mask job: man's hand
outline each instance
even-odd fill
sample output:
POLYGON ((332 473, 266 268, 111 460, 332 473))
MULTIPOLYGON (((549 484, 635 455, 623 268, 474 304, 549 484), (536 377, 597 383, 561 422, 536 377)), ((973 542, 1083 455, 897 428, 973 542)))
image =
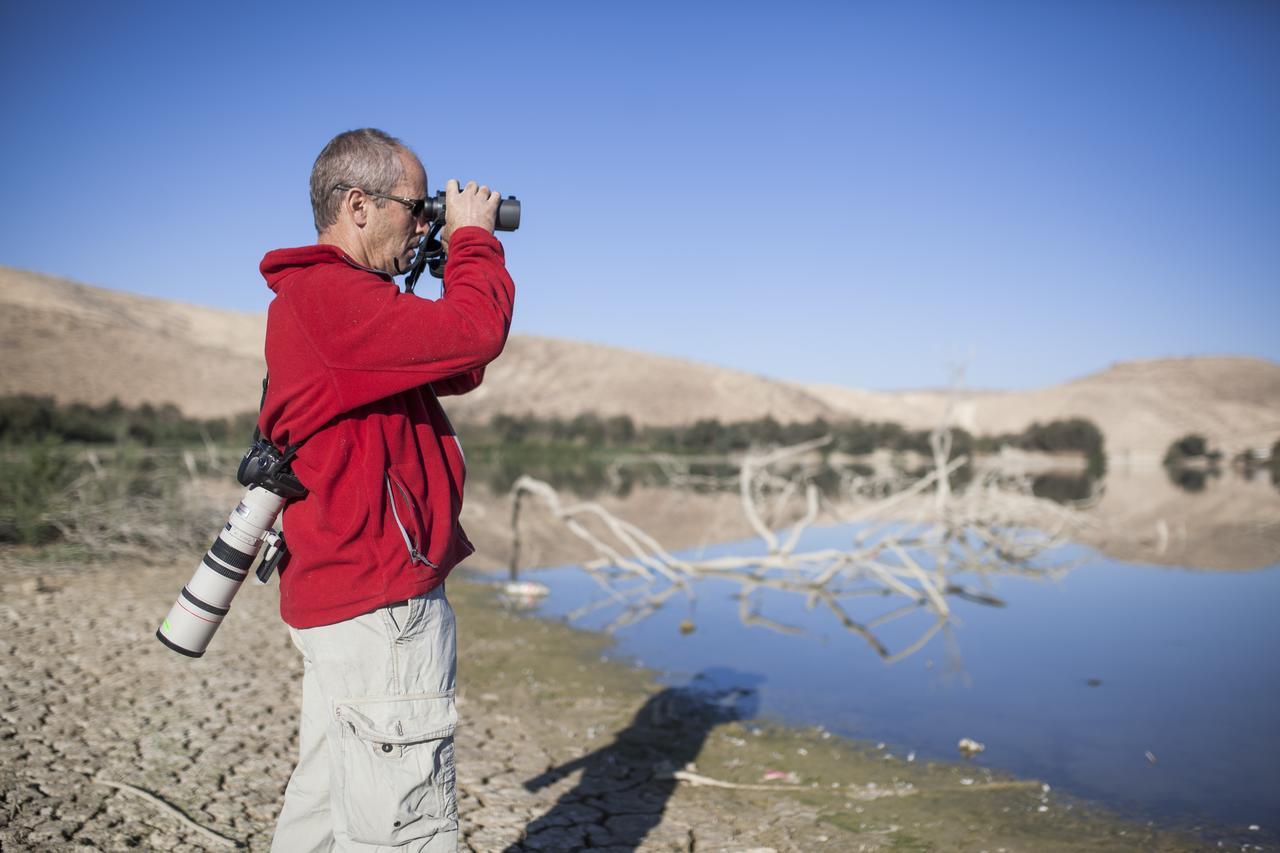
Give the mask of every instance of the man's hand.
POLYGON ((461 190, 457 180, 452 179, 447 182, 445 190, 445 225, 441 234, 441 239, 446 249, 450 238, 455 229, 468 226, 478 226, 493 234, 497 210, 501 199, 501 194, 484 186, 479 186, 469 181, 461 190))

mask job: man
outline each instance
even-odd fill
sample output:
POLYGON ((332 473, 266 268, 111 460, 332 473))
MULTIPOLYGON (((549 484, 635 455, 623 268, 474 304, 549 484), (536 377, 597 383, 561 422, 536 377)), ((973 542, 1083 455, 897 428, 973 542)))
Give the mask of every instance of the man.
POLYGON ((455 627, 443 582, 452 568, 474 550, 458 523, 465 471, 462 449, 436 397, 475 389, 507 341, 515 290, 493 230, 499 194, 450 180, 446 190, 446 224, 441 235, 449 249, 442 296, 434 301, 401 292, 392 279, 410 268, 418 240, 430 227, 422 215, 427 176, 417 157, 401 142, 376 129, 340 133, 319 154, 310 177, 318 245, 268 252, 260 268, 275 295, 268 312, 266 351, 269 385, 258 424, 278 447, 302 443, 292 467, 309 492, 286 507, 282 521, 291 554, 281 574, 281 613, 305 662, 298 764, 288 784, 272 848, 289 853, 328 850, 456 851, 458 831, 453 762, 455 627))

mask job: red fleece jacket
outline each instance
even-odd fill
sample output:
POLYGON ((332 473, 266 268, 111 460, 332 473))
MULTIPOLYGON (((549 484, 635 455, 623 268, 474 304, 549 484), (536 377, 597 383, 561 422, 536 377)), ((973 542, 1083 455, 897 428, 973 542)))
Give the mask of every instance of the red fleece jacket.
POLYGON ((276 295, 269 307, 265 351, 270 384, 258 424, 278 447, 303 442, 292 467, 309 492, 286 506, 282 522, 291 555, 281 575, 281 616, 298 629, 335 623, 427 591, 441 584, 452 568, 474 550, 458 522, 465 475, 463 452, 436 395, 466 393, 481 383, 485 365, 501 354, 509 329, 515 293, 499 241, 482 229, 468 226, 452 235, 443 296, 437 301, 403 293, 389 276, 360 267, 335 246, 321 245, 272 251, 264 257, 260 270, 276 295))

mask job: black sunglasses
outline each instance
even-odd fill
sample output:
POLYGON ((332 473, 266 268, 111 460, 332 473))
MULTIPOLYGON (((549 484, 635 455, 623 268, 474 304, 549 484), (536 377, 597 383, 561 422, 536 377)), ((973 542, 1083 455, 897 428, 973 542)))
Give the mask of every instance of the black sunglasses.
POLYGON ((428 198, 417 199, 373 192, 359 188, 341 184, 334 187, 332 191, 348 191, 354 189, 359 189, 367 195, 397 202, 408 208, 415 219, 419 219, 423 217, 428 198))

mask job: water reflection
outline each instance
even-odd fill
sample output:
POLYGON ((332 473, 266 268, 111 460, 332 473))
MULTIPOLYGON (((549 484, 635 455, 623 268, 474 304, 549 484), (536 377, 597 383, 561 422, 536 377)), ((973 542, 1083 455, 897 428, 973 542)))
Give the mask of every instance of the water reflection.
MULTIPOLYGON (((586 451, 574 457, 500 454, 469 459, 469 477, 482 482, 492 494, 508 493, 521 476, 531 476, 578 497, 593 498, 604 496, 625 497, 640 487, 672 488, 702 493, 736 490, 739 468, 722 457, 679 456, 657 453, 611 456, 586 451)), ((852 489, 867 499, 884 497, 927 475, 930 469, 913 460, 897 460, 898 466, 885 473, 862 461, 849 461, 833 466, 825 458, 808 469, 806 477, 828 498, 836 498, 852 489)), ((1049 470, 1033 477, 1034 495, 1062 504, 1085 501, 1100 492, 1105 480, 1087 472, 1049 470)), ((960 466, 949 473, 951 488, 961 491, 975 476, 970 466, 960 466)))
MULTIPOLYGON (((525 475, 513 485, 511 572, 514 583, 520 564, 520 519, 526 503, 540 503, 547 511, 535 523, 560 526, 595 553, 582 564, 602 592, 572 615, 581 616, 607 607, 617 614, 604 629, 611 632, 650 616, 677 594, 694 601, 694 581, 712 576, 738 585, 739 616, 745 623, 788 634, 802 631, 766 613, 754 593, 764 588, 803 598, 810 609, 820 606, 832 612, 845 628, 863 638, 883 661, 893 664, 917 652, 953 619, 950 598, 991 606, 1003 606, 989 587, 993 575, 1018 574, 1042 579, 1061 577, 1070 567, 1048 556, 1083 524, 1079 513, 1036 497, 1030 481, 990 469, 958 480, 969 487, 961 489, 952 474, 972 467, 966 457, 950 458, 944 441, 938 443, 934 467, 915 478, 899 480, 889 492, 864 501, 869 478, 858 472, 842 472, 834 501, 826 499, 814 473, 833 466, 809 462, 830 440, 822 438, 737 459, 731 482, 736 483, 742 514, 760 542, 714 558, 677 557, 639 521, 614 514, 599 503, 561 495, 551 484, 525 475), (843 545, 807 549, 800 546, 806 529, 821 519, 846 523, 847 540, 843 545), (930 617, 920 634, 902 647, 891 649, 880 632, 885 625, 918 613, 930 617), (886 602, 870 619, 853 616, 851 603, 874 598, 886 602)), ((679 468, 667 471, 668 479, 705 483, 708 475, 692 475, 683 459, 679 468)), ((687 619, 686 634, 697 626, 687 619)), ((675 466, 664 457, 658 465, 675 466)), ((896 468, 886 476, 901 477, 896 468)))
MULTIPOLYGON (((787 635, 804 635, 814 620, 789 621, 777 612, 782 609, 794 612, 779 596, 795 598, 806 612, 822 609, 887 664, 895 664, 918 652, 955 620, 955 601, 1002 609, 1006 602, 994 592, 995 578, 1004 574, 1054 582, 1064 577, 1080 562, 1040 553, 1019 556, 1014 538, 997 545, 974 535, 951 537, 933 531, 929 537, 911 538, 909 528, 865 527, 849 530, 849 541, 859 542, 863 553, 844 564, 837 556, 816 576, 807 567, 796 570, 769 566, 770 559, 758 543, 742 542, 716 549, 733 553, 706 561, 711 566, 733 567, 741 561, 756 562, 752 572, 708 571, 700 574, 737 586, 732 595, 740 623, 787 635), (896 644, 886 638, 886 627, 898 622, 916 625, 908 638, 895 631, 896 644)), ((583 567, 600 592, 565 614, 570 622, 580 622, 588 616, 607 614, 607 620, 594 619, 594 626, 610 634, 650 617, 679 597, 694 597, 692 589, 660 574, 645 578, 609 565, 583 567)), ((690 634, 699 626, 692 612, 681 621, 680 633, 690 634)), ((844 538, 828 530, 825 539, 844 538)), ((833 555, 841 551, 836 547, 824 550, 833 555)))
MULTIPOLYGON (((966 736, 987 745, 975 764, 1002 768, 1141 815, 1190 822, 1201 819, 1247 826, 1260 823, 1271 833, 1263 843, 1275 840, 1270 815, 1280 814, 1280 730, 1274 724, 1274 704, 1280 693, 1280 668, 1273 653, 1280 635, 1272 610, 1280 592, 1280 568, 1248 573, 1187 572, 1128 565, 1085 554, 1091 560, 1054 584, 1015 575, 994 580, 1002 609, 955 598, 952 619, 922 650, 892 667, 822 607, 806 608, 803 598, 770 588, 755 591, 765 614, 804 631, 789 635, 741 623, 735 585, 718 577, 700 580, 697 600, 674 599, 650 616, 616 632, 616 655, 680 677, 715 665, 755 671, 765 678, 759 694, 761 713, 801 725, 823 725, 839 734, 889 743, 892 754, 956 760, 958 739, 966 736), (679 624, 692 618, 698 630, 682 635, 679 624)), ((552 589, 540 613, 566 619, 600 589, 585 571, 565 568, 537 573, 552 589)), ((919 614, 880 627, 886 648, 903 648, 930 617, 919 614)), ((610 616, 601 611, 578 618, 579 626, 599 630, 610 616)), ((850 602, 855 620, 869 620, 870 602, 850 602)), ((813 529, 814 547, 824 545, 836 531, 813 529)))
POLYGON ((1224 452, 1210 447, 1202 436, 1193 434, 1185 436, 1171 445, 1161 464, 1170 482, 1186 492, 1195 493, 1203 492, 1211 481, 1224 477, 1239 477, 1248 483, 1260 474, 1268 478, 1273 486, 1280 490, 1280 440, 1269 449, 1262 447, 1251 447, 1239 452, 1226 463, 1224 452))
POLYGON ((1235 462, 1228 470, 1215 463, 1195 465, 1180 464, 1163 466, 1170 483, 1191 494, 1203 492, 1210 483, 1216 480, 1238 478, 1246 483, 1266 479, 1278 490, 1280 490, 1280 465, 1258 462, 1251 456, 1235 462))
MULTIPOLYGON (((1160 466, 1137 467, 1118 461, 1082 512, 1084 524, 1073 538, 1105 555, 1125 561, 1208 570, 1249 570, 1280 563, 1280 494, 1269 474, 1256 473, 1252 479, 1231 475, 1207 480, 1202 491, 1190 493, 1177 486, 1160 466)), ((670 549, 698 549, 711 543, 747 539, 754 533, 741 514, 737 494, 702 483, 685 488, 669 488, 656 474, 650 484, 638 478, 614 494, 602 466, 598 486, 579 492, 566 486, 563 491, 579 499, 596 501, 617 516, 634 520, 670 549)), ((512 544, 508 484, 498 491, 487 481, 485 469, 473 465, 463 524, 478 548, 470 563, 496 568, 510 565, 512 544)), ((574 563, 595 556, 579 540, 550 525, 524 525, 520 569, 574 563)), ((1082 484, 1076 484, 1060 494, 1082 494, 1082 484)), ((1047 488, 1042 480, 1033 489, 1047 488)))
MULTIPOLYGON (((742 516, 740 495, 708 487, 673 489, 640 483, 623 498, 603 489, 593 499, 563 494, 564 506, 595 501, 613 517, 633 521, 679 561, 731 567, 754 561, 744 583, 717 572, 701 573, 694 598, 653 568, 656 584, 636 575, 564 569, 531 572, 532 566, 581 565, 599 553, 547 519, 522 525, 520 576, 545 582, 552 590, 539 612, 617 634, 617 653, 679 676, 719 665, 751 670, 766 678, 758 693, 760 712, 801 724, 823 724, 837 733, 895 743, 926 756, 954 758, 958 737, 972 737, 988 747, 974 762, 1004 768, 1148 818, 1233 824, 1241 837, 1274 840, 1266 818, 1280 810, 1274 701, 1280 694, 1280 672, 1272 652, 1280 638, 1272 611, 1280 588, 1280 498, 1269 476, 1209 478, 1202 492, 1186 493, 1159 467, 1133 467, 1115 464, 1072 537, 1087 545, 1008 562, 1009 549, 964 536, 927 540, 991 558, 983 571, 937 571, 947 560, 940 547, 933 563, 911 554, 948 610, 943 621, 909 565, 885 546, 873 560, 894 566, 909 593, 838 570, 828 586, 814 590, 815 571, 800 577, 771 562, 771 549, 742 516)), ((507 495, 482 494, 465 523, 482 552, 506 561, 512 554, 507 495)), ((863 522, 805 529, 790 556, 875 548, 887 524, 863 522)), ((799 494, 791 514, 770 519, 767 500, 759 503, 777 543, 785 545, 804 510, 799 494)), ((909 522, 887 522, 898 542, 923 536, 909 522)))
POLYGON ((1193 493, 1203 492, 1209 480, 1219 478, 1222 474, 1221 470, 1216 467, 1205 468, 1170 467, 1165 470, 1171 482, 1176 486, 1186 492, 1193 493))
POLYGON ((1050 472, 1036 476, 1033 480, 1032 491, 1038 497, 1045 498, 1061 504, 1089 501, 1099 492, 1103 482, 1087 473, 1072 473, 1050 472))

